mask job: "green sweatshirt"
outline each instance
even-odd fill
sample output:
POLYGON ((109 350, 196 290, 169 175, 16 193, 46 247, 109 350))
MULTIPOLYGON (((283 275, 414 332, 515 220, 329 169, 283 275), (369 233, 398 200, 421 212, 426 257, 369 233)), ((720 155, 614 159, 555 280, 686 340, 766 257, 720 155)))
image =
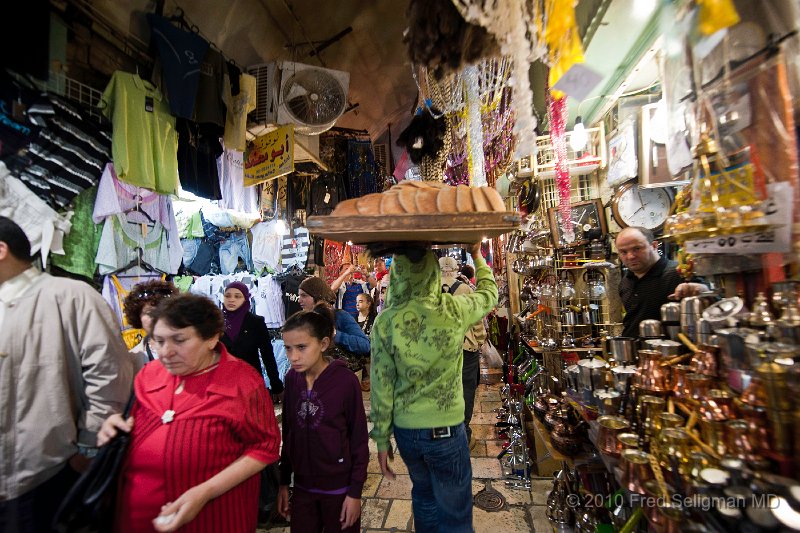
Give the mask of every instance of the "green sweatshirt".
POLYGON ((441 272, 436 258, 431 251, 418 263, 412 263, 406 256, 396 255, 391 266, 389 287, 385 307, 375 320, 371 334, 371 419, 375 425, 370 434, 380 452, 387 450, 393 425, 409 429, 431 428, 457 425, 465 420, 462 384, 463 345, 466 331, 495 307, 498 300, 498 290, 491 271, 481 257, 476 262, 477 289, 473 293, 455 296, 442 292, 441 272))

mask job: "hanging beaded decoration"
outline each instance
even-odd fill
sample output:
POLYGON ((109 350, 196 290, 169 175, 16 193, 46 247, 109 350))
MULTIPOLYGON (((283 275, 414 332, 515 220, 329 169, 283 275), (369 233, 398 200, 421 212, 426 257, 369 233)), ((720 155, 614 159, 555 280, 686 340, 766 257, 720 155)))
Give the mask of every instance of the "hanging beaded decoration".
POLYGON ((530 64, 538 59, 546 56, 548 51, 544 42, 543 31, 547 23, 546 14, 542 8, 542 2, 525 0, 505 0, 501 2, 488 2, 484 0, 452 0, 455 6, 467 21, 482 26, 493 35, 500 45, 501 51, 510 60, 512 72, 508 82, 514 91, 516 119, 514 133, 518 139, 518 146, 527 153, 516 154, 517 158, 529 155, 532 146, 535 150, 535 137, 534 130, 538 124, 533 112, 533 96, 530 85, 529 72, 530 64))
POLYGON ((557 99, 548 92, 548 112, 550 124, 550 136, 555 155, 555 178, 558 191, 559 203, 559 211, 561 215, 561 232, 564 239, 567 243, 574 241, 575 237, 571 216, 570 197, 570 177, 567 159, 566 132, 565 128, 566 120, 566 96, 557 99))

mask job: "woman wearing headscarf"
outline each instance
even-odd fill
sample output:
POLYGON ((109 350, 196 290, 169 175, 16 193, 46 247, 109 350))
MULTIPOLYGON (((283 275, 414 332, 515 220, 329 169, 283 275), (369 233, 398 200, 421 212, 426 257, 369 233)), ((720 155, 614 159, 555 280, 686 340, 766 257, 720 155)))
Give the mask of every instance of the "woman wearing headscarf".
POLYGON ((246 361, 261 374, 262 370, 262 361, 270 382, 270 392, 275 403, 280 402, 284 387, 278 371, 270 338, 264 318, 251 312, 250 294, 246 285, 240 282, 233 282, 228 284, 224 292, 223 311, 225 322, 225 332, 220 341, 228 348, 229 353, 246 361))

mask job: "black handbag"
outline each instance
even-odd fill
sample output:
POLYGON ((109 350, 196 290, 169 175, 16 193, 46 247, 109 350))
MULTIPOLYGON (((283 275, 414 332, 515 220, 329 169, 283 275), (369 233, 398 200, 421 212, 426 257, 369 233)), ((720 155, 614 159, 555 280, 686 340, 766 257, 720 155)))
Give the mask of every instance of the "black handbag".
MULTIPOLYGON (((63 532, 99 533, 111 531, 113 523, 119 472, 125 458, 130 439, 130 434, 119 431, 117 435, 102 447, 92 461, 88 469, 84 472, 66 495, 53 519, 52 526, 56 531, 63 532)), ((132 393, 123 414, 123 419, 128 419, 136 396, 132 393)))

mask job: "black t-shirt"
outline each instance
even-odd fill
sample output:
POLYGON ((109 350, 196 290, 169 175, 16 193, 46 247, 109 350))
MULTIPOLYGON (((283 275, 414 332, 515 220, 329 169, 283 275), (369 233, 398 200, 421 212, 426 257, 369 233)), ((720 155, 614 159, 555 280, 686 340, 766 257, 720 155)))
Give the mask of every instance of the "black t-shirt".
POLYGON ((156 43, 161 61, 165 87, 170 109, 175 116, 187 119, 192 119, 194 115, 195 103, 201 71, 201 67, 209 48, 209 43, 196 33, 185 31, 177 27, 165 18, 154 14, 148 14, 147 18, 150 24, 152 32, 152 40, 156 43))
POLYGON ((619 288, 619 293, 626 312, 623 320, 624 328, 621 336, 634 337, 639 337, 639 323, 646 319, 660 319, 660 307, 665 303, 669 302, 668 296, 674 292, 677 286, 685 281, 676 270, 677 262, 661 257, 642 278, 637 278, 633 271, 628 271, 622 278, 619 288))
POLYGON ((295 313, 301 311, 302 309, 299 304, 299 298, 298 293, 300 284, 305 278, 305 276, 301 276, 289 275, 281 282, 282 296, 285 309, 285 316, 287 319, 295 313))
POLYGON ((223 129, 213 124, 199 124, 180 118, 175 121, 179 140, 178 149, 178 170, 182 188, 204 198, 218 200, 222 198, 220 189, 217 162, 217 158, 222 154, 223 150, 219 140, 223 133, 223 129))

